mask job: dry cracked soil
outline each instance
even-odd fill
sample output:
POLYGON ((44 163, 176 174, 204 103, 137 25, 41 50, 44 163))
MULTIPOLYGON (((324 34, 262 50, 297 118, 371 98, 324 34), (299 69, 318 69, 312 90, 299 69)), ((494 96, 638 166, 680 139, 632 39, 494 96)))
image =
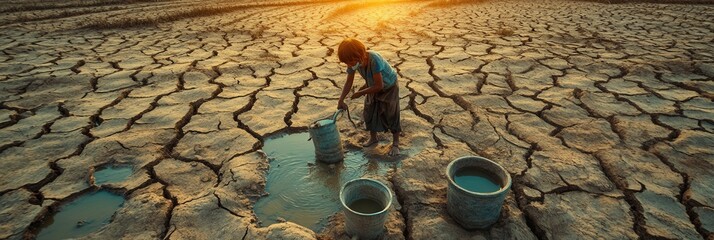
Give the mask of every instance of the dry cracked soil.
MULTIPOLYGON (((304 129, 313 121, 334 112, 347 67, 337 61, 336 47, 344 37, 355 37, 383 55, 399 73, 404 156, 387 175, 373 176, 393 188, 397 200, 386 224, 385 239, 714 239, 714 6, 705 5, 512 0, 440 4, 428 1, 355 3, 347 1, 221 2, 136 0, 128 3, 116 1, 88 1, 46 2, 2 1, 0 26, 0 239, 34 238, 59 207, 89 192, 104 188, 126 199, 108 224, 83 239, 349 239, 344 230, 344 215, 335 214, 323 230, 315 231, 287 221, 262 227, 252 207, 264 194, 269 161, 261 150, 265 139, 275 133, 304 129), (482 155, 503 165, 514 179, 499 221, 488 230, 464 231, 446 212, 446 179, 444 168, 451 160, 464 155, 482 155), (107 184, 96 184, 93 172, 117 165, 132 168, 124 180, 107 184)), ((345 145, 354 146, 368 135, 342 118, 338 123, 345 145)), ((360 125, 362 103, 350 100, 351 117, 360 125)), ((389 136, 383 134, 383 142, 371 152, 386 153, 389 136)))

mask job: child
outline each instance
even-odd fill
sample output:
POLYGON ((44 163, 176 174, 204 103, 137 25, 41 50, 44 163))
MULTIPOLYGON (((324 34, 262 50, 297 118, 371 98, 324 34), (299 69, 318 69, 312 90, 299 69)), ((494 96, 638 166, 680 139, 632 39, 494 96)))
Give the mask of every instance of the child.
POLYGON ((401 131, 400 120, 399 91, 397 83, 397 75, 395 71, 383 58, 380 54, 374 51, 367 51, 365 47, 360 41, 351 38, 347 38, 340 43, 337 51, 340 62, 347 64, 347 79, 338 102, 338 109, 346 109, 347 105, 344 103, 344 99, 352 88, 355 72, 359 72, 366 82, 358 91, 351 96, 351 100, 365 95, 363 118, 367 129, 370 133, 370 139, 361 145, 364 147, 368 147, 377 143, 377 132, 383 132, 389 130, 392 134, 393 140, 389 155, 392 156, 399 154, 399 134, 401 131))

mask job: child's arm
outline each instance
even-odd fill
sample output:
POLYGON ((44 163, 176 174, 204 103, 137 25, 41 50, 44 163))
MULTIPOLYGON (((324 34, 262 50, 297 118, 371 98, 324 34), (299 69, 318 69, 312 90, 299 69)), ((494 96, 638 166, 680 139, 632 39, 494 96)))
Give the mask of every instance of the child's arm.
POLYGON ((352 88, 355 73, 348 73, 347 79, 344 86, 343 87, 342 92, 338 101, 338 105, 337 108, 340 109, 346 109, 347 105, 344 103, 344 99, 349 92, 352 88))
POLYGON ((361 91, 369 87, 367 86, 369 85, 365 84, 359 88, 358 91, 361 91))
POLYGON ((373 75, 374 83, 374 85, 365 89, 359 91, 354 94, 353 94, 351 98, 358 98, 364 95, 377 93, 383 89, 383 81, 382 76, 380 72, 378 72, 373 75))

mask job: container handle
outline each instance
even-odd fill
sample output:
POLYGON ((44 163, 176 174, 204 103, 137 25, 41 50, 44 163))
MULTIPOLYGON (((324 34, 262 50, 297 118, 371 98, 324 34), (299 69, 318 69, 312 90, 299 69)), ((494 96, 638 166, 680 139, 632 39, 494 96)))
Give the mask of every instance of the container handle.
POLYGON ((338 109, 333 115, 331 119, 336 122, 337 120, 338 115, 343 112, 343 109, 338 109))

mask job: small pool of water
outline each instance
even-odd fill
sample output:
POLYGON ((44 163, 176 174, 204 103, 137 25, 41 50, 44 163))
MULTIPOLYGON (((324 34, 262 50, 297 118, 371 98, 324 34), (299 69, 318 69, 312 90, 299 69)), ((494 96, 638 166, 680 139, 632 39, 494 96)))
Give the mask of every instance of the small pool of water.
POLYGON ((61 206, 57 213, 46 221, 37 236, 37 240, 52 239, 64 239, 81 237, 96 231, 110 222, 112 215, 121 207, 125 200, 122 196, 107 191, 101 190, 95 192, 91 192, 81 196, 71 202, 61 206))
POLYGON ((109 165, 99 170, 94 172, 95 185, 100 186, 103 184, 117 183, 125 180, 133 173, 133 169, 129 166, 115 165, 109 165))
POLYGON ((383 175, 396 163, 390 163, 371 160, 359 150, 347 151, 344 161, 334 164, 326 164, 315 160, 315 156, 313 143, 308 140, 310 135, 306 132, 290 134, 281 134, 266 139, 263 150, 271 161, 267 177, 266 190, 269 195, 259 199, 254 208, 255 212, 263 227, 277 222, 279 218, 299 224, 318 232, 327 222, 327 218, 340 210, 339 192, 341 185, 350 180, 362 177, 367 173, 383 175))

